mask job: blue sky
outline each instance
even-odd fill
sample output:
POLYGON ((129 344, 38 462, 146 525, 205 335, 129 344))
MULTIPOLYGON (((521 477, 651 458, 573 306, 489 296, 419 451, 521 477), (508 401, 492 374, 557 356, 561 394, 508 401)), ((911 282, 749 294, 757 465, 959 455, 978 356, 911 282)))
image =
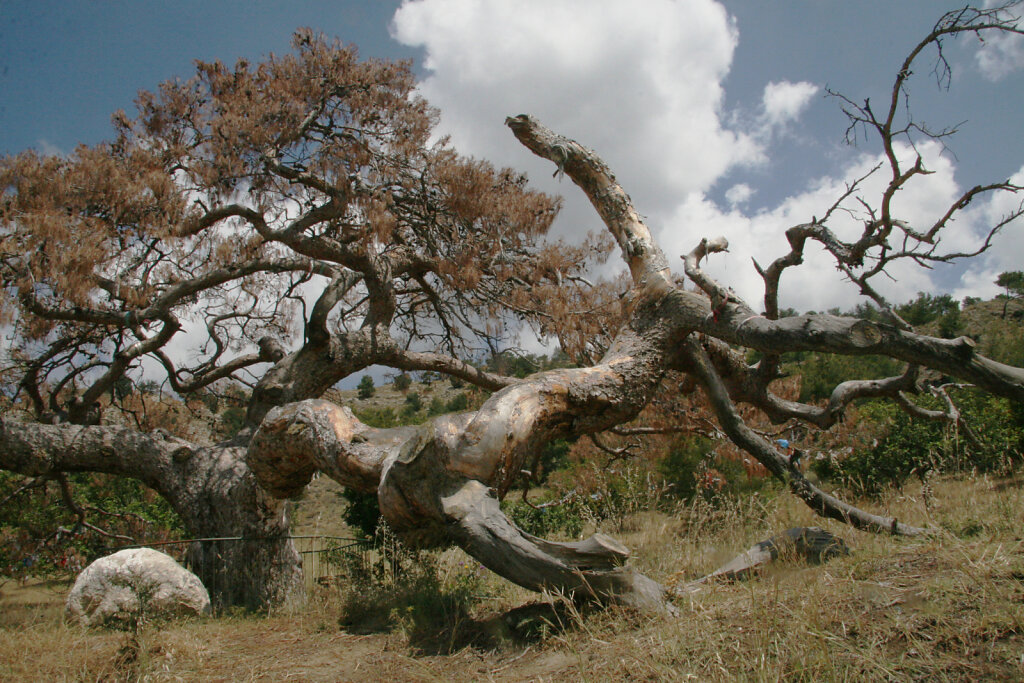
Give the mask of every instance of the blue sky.
MULTIPOLYGON (((426 97, 442 109, 442 126, 461 151, 525 170, 544 188, 567 196, 558 232, 570 238, 601 226, 573 186, 551 179, 551 170, 519 147, 501 124, 505 115, 527 112, 600 152, 610 162, 674 262, 703 236, 728 235, 733 253, 715 258, 710 267, 749 299, 757 300, 758 288, 749 258, 769 259, 785 250, 784 227, 810 219, 878 149, 867 144, 854 149, 842 144, 845 122, 836 102, 823 96, 826 85, 858 99, 885 99, 898 63, 943 11, 964 4, 939 0, 790 0, 780 3, 757 0, 645 0, 636 3, 596 0, 521 0, 516 3, 478 0, 352 1, 94 1, 0 0, 0 154, 31 148, 59 154, 108 137, 110 114, 121 107, 130 111, 135 93, 168 78, 190 76, 194 59, 233 61, 287 50, 291 31, 303 25, 357 44, 364 56, 414 58, 426 97)), ((916 115, 938 127, 967 121, 948 151, 932 150, 936 175, 906 197, 907 216, 923 216, 963 188, 1019 174, 1024 164, 1020 117, 1024 104, 1020 43, 1004 45, 995 62, 979 60, 979 43, 970 38, 950 48, 955 77, 948 93, 937 89, 925 63, 911 84, 916 115)), ((899 301, 921 290, 994 295, 993 274, 1024 264, 1020 225, 1014 227, 994 254, 965 268, 899 273, 889 290, 899 301)), ((853 304, 857 298, 827 264, 810 260, 804 274, 784 283, 783 302, 804 309, 853 304)), ((999 208, 985 205, 957 228, 964 244, 999 208)))
POLYGON ((288 52, 290 35, 299 26, 310 26, 358 45, 363 56, 414 58, 419 52, 390 40, 387 24, 399 3, 385 0, 346 1, 255 2, 251 0, 0 0, 0 123, 0 153, 14 153, 26 148, 71 150, 79 142, 93 144, 110 135, 109 115, 121 107, 128 112, 139 89, 152 89, 163 80, 176 77, 187 78, 193 73, 193 60, 219 60, 231 63, 243 56, 253 61, 270 52, 288 52))

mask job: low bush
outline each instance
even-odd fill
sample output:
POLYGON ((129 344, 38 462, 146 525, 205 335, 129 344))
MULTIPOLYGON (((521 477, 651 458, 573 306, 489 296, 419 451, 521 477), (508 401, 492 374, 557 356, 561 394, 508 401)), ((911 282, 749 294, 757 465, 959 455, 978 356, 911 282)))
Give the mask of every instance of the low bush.
POLYGON ((571 538, 576 538, 582 533, 584 525, 584 516, 581 512, 580 505, 573 497, 560 504, 547 507, 535 507, 546 502, 557 500, 549 495, 537 501, 533 501, 533 507, 520 499, 506 499, 501 506, 506 515, 522 530, 535 536, 546 537, 560 535, 571 538))
POLYGON ((342 567, 349 579, 341 598, 340 626, 353 633, 367 633, 402 630, 414 648, 433 653, 450 653, 479 642, 483 637, 469 613, 483 593, 485 570, 475 561, 467 559, 443 571, 437 552, 414 550, 403 544, 386 524, 380 524, 374 536, 374 545, 367 557, 343 556, 342 567))
MULTIPOLYGON (((1024 407, 1009 400, 982 394, 970 388, 950 389, 951 395, 962 414, 966 428, 944 422, 914 418, 892 403, 877 401, 866 403, 860 410, 860 429, 878 431, 878 436, 841 459, 833 457, 816 460, 811 466, 819 476, 833 480, 858 493, 877 495, 887 486, 901 487, 910 476, 925 477, 929 472, 944 473, 962 472, 1007 473, 1019 463, 1024 452, 1024 407)), ((937 398, 927 396, 914 399, 924 407, 936 409, 941 407, 937 398)))
POLYGON ((399 418, 392 407, 375 407, 359 408, 354 407, 353 411, 357 418, 369 426, 379 428, 389 428, 399 425, 399 418))
POLYGON ((770 482, 770 478, 763 476, 750 476, 739 460, 718 456, 715 451, 718 445, 715 441, 699 435, 687 435, 676 439, 658 465, 659 471, 665 480, 667 490, 677 499, 689 501, 699 496, 710 502, 729 496, 734 496, 759 491, 770 482))
POLYGON ((358 398, 364 400, 373 396, 375 392, 374 381, 369 375, 364 375, 358 384, 357 391, 358 398))

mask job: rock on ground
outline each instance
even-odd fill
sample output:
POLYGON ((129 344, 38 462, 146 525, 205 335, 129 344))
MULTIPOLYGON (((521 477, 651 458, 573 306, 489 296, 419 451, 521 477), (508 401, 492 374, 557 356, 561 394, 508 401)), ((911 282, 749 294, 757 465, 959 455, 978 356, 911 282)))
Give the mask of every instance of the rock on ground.
POLYGON ((123 550, 95 561, 80 573, 66 600, 65 615, 69 621, 89 626, 100 625, 116 625, 132 627, 141 621, 158 620, 203 614, 210 612, 210 599, 207 591, 197 576, 180 565, 170 556, 149 548, 123 550))

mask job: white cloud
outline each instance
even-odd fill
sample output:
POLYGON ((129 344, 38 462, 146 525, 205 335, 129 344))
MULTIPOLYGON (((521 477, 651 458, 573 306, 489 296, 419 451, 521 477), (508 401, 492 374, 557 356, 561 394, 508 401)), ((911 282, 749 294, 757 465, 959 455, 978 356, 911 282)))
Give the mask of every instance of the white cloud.
POLYGON ((780 126, 796 120, 809 104, 811 100, 819 91, 819 87, 807 82, 792 83, 788 81, 770 82, 765 88, 762 97, 765 122, 770 126, 780 126))
MULTIPOLYGON (((963 275, 959 287, 952 292, 957 299, 968 295, 989 298, 1003 291, 994 283, 999 273, 1006 271, 1021 270, 1024 263, 1024 232, 1021 218, 1014 223, 1007 225, 995 239, 993 248, 972 261, 970 267, 963 275)), ((979 235, 1003 221, 1007 216, 1019 211, 1024 200, 1021 196, 1007 192, 1001 192, 970 208, 967 215, 975 227, 975 232, 979 235)), ((1014 184, 1024 187, 1024 166, 1009 181, 1014 184)))
POLYGON ((727 202, 732 206, 740 205, 746 203, 754 194, 755 190, 745 183, 738 183, 727 190, 724 196, 727 202))
MULTIPOLYGON (((846 184, 868 173, 883 158, 864 154, 836 177, 821 179, 809 188, 784 200, 778 207, 749 216, 735 209, 724 211, 700 193, 692 195, 678 207, 669 227, 656 235, 675 270, 682 272, 679 256, 690 251, 704 237, 725 236, 731 245, 728 253, 711 256, 704 268, 729 286, 758 311, 763 307, 763 284, 751 263, 755 258, 763 267, 790 250, 784 235, 786 229, 822 216, 846 189, 846 184)), ((893 198, 893 215, 921 231, 931 226, 963 191, 954 178, 955 167, 936 142, 917 146, 931 175, 919 176, 893 198)), ((860 299, 857 289, 837 273, 831 257, 818 247, 807 248, 803 265, 787 270, 781 281, 780 304, 802 310, 850 309, 860 299)), ((969 251, 977 246, 983 229, 1017 206, 1020 200, 1005 192, 980 202, 978 208, 963 214, 944 230, 941 251, 969 251)), ((985 284, 992 273, 1012 268, 1007 264, 1024 262, 1024 248, 1019 237, 1021 225, 1011 226, 986 258, 973 261, 963 275, 964 286, 954 295, 989 296, 997 292, 985 284)), ((892 265, 888 277, 876 278, 875 286, 894 303, 912 299, 919 291, 936 292, 935 273, 906 261, 892 265)), ((863 228, 862 217, 836 213, 828 225, 844 240, 856 239, 863 228)), ((880 198, 886 179, 884 168, 865 181, 862 187, 865 198, 880 198)), ((907 146, 896 147, 902 161, 913 160, 916 152, 907 146)), ((846 203, 850 208, 858 209, 856 202, 846 203)))
POLYGON ((1019 34, 1001 33, 986 34, 984 42, 975 54, 976 63, 982 75, 987 79, 994 82, 1002 79, 1014 71, 1024 67, 1024 36, 1019 34))
MULTIPOLYGON (((392 34, 403 43, 425 47, 427 76, 420 91, 442 111, 442 127, 460 151, 526 169, 535 181, 545 181, 553 168, 532 158, 501 124, 506 116, 529 112, 554 130, 574 138, 599 152, 647 212, 668 210, 687 193, 705 190, 733 166, 760 162, 765 156, 760 144, 747 134, 722 126, 723 79, 727 75, 739 34, 723 7, 711 0, 648 0, 640 7, 616 0, 526 0, 510 3, 470 0, 420 0, 405 2, 393 17, 392 34)), ((570 216, 570 220, 591 224, 592 219, 570 216)), ((551 190, 571 192, 548 182, 551 190)))
POLYGON ((38 142, 38 150, 41 155, 48 156, 66 156, 65 151, 56 145, 45 139, 41 138, 38 142))
MULTIPOLYGON (((865 154, 807 188, 794 188, 794 194, 774 208, 749 216, 741 209, 756 189, 735 181, 725 194, 728 210, 708 200, 709 191, 732 170, 765 162, 776 132, 797 120, 820 90, 814 84, 776 78, 764 88, 761 111, 740 130, 740 117, 723 110, 723 87, 739 37, 735 24, 721 4, 712 0, 646 0, 640 7, 615 0, 525 0, 515 3, 480 0, 406 0, 393 18, 392 33, 400 42, 424 47, 427 75, 419 89, 442 113, 441 127, 461 152, 527 171, 536 187, 565 195, 566 204, 557 231, 571 238, 602 226, 583 196, 570 182, 551 179, 553 167, 522 148, 502 124, 506 116, 529 112, 554 130, 593 148, 610 166, 645 217, 676 269, 682 270, 678 256, 691 250, 702 237, 722 234, 730 239, 732 253, 714 256, 707 267, 757 308, 761 308, 761 282, 750 262, 755 255, 763 265, 788 251, 784 229, 822 215, 846 189, 846 183, 868 172, 881 158, 865 154)), ((808 248, 804 266, 786 272, 782 282, 782 304, 805 310, 853 306, 859 295, 821 251, 808 248)), ((960 192, 953 162, 934 144, 919 146, 931 175, 919 177, 896 196, 896 216, 919 226, 931 224, 960 192)), ((893 280, 878 284, 895 301, 907 300, 920 291, 937 291, 933 272, 909 264, 892 267, 893 280)), ((947 230, 943 247, 966 247, 978 233, 983 211, 973 208, 947 230)), ((847 216, 838 216, 834 228, 846 239, 856 238, 864 224, 847 216)), ((885 179, 882 171, 865 184, 866 196, 879 197, 885 179)), ((912 159, 913 150, 901 147, 901 153, 912 159)))

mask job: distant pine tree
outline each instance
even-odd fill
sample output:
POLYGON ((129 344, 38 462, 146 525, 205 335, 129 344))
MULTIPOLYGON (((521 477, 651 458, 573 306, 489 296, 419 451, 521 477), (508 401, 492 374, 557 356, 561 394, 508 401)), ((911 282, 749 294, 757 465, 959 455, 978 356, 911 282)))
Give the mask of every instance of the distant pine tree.
POLYGON ((375 389, 373 380, 369 375, 364 375, 357 386, 357 394, 360 399, 367 399, 373 396, 375 389))

